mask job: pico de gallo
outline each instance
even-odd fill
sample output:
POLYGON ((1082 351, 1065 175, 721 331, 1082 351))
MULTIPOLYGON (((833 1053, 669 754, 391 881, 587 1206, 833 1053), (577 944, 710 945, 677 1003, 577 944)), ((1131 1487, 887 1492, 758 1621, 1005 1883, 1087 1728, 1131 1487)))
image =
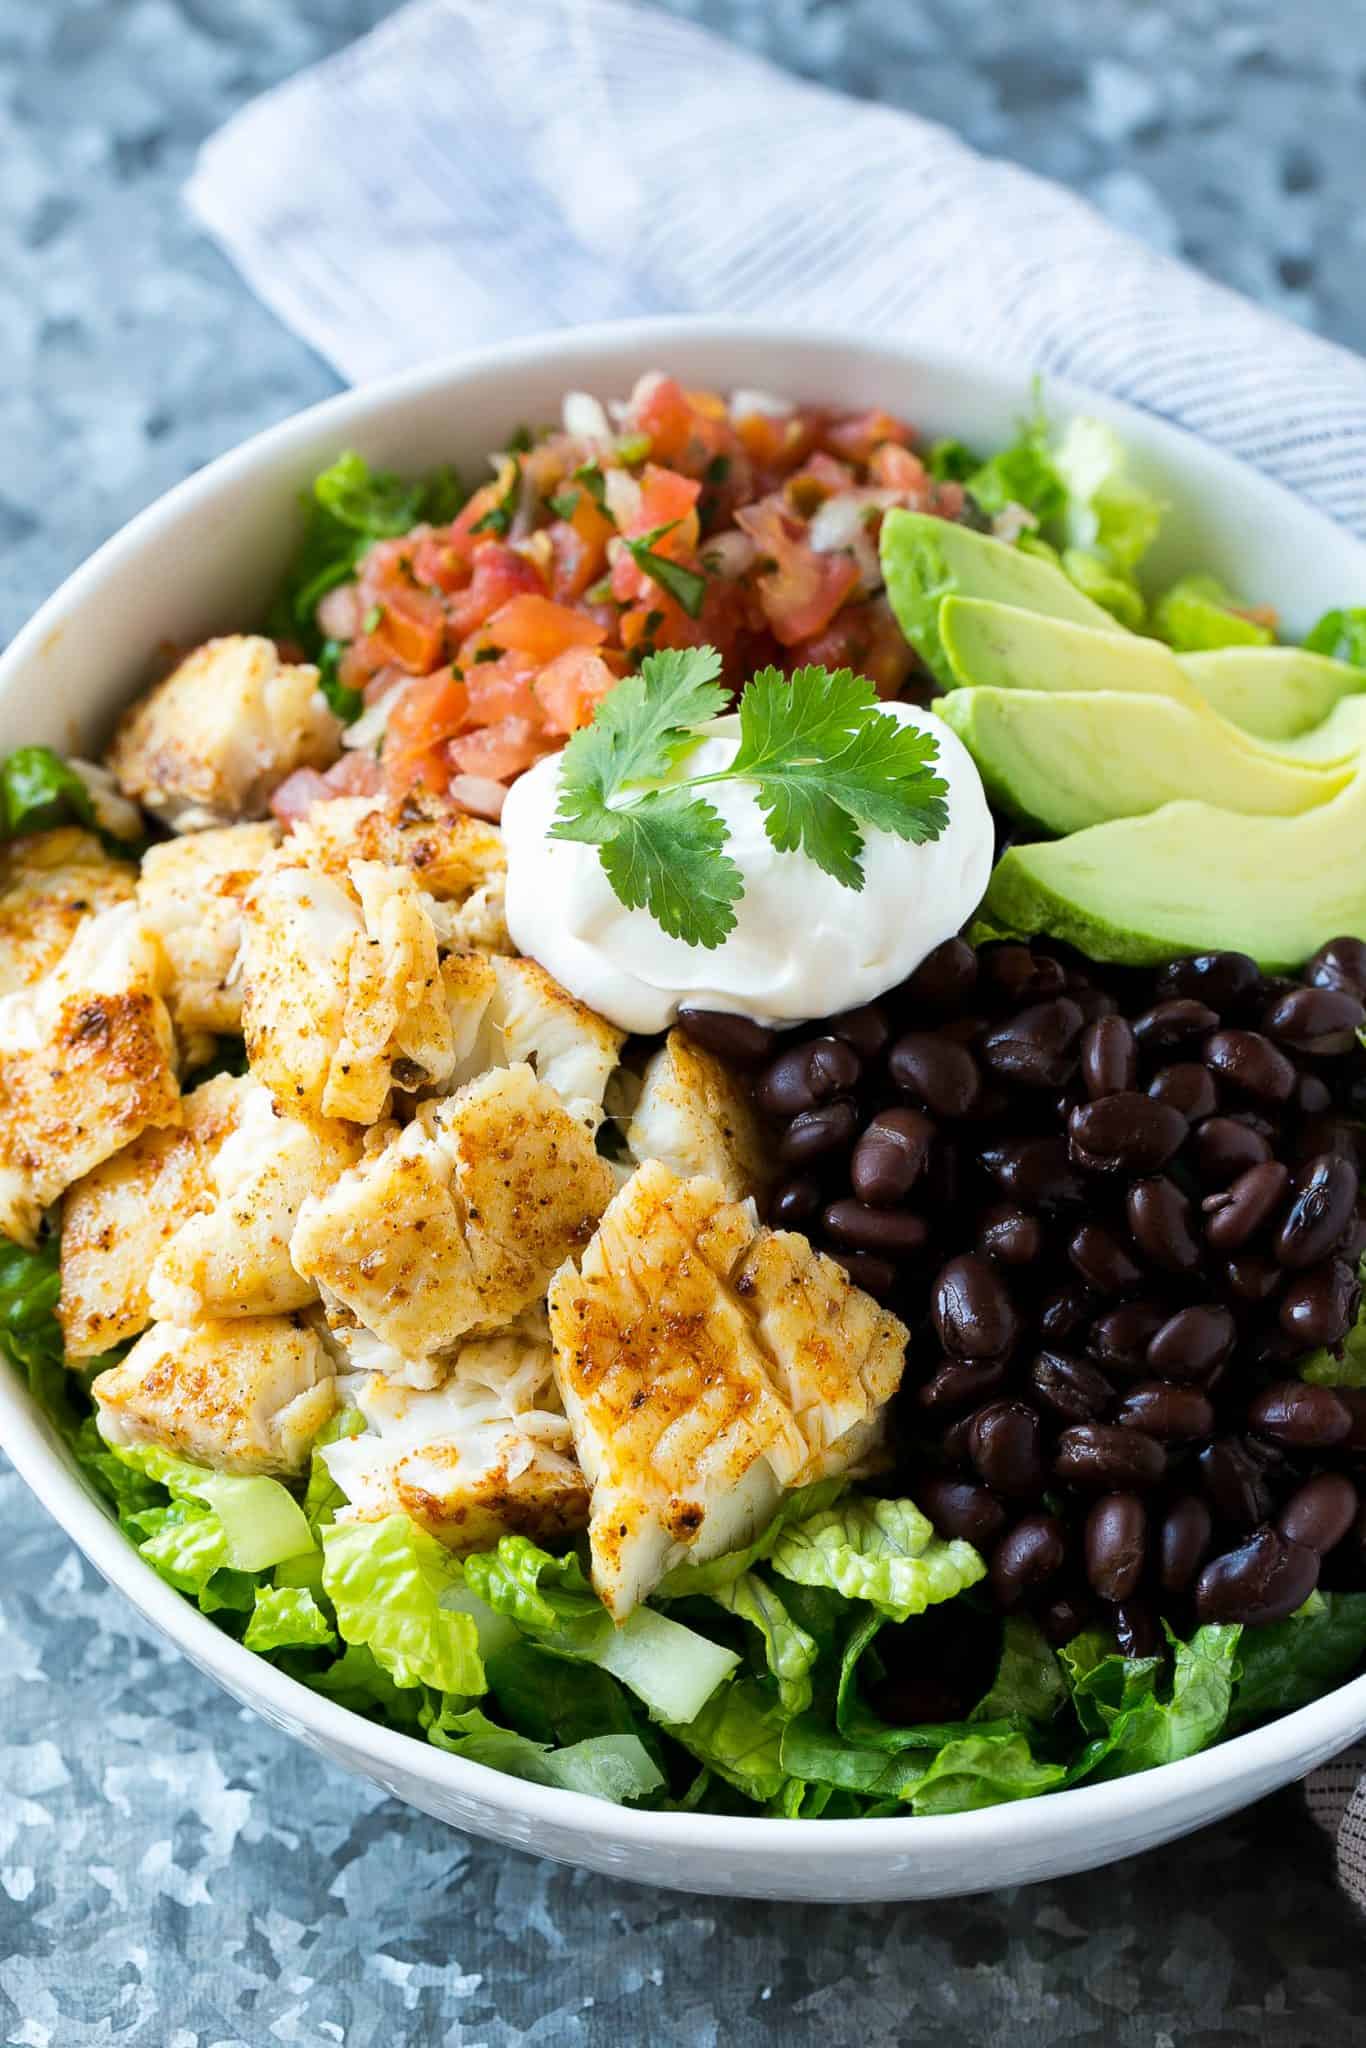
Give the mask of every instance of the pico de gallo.
POLYGON ((916 451, 913 427, 879 408, 854 413, 784 402, 761 392, 686 391, 675 378, 653 371, 618 405, 570 393, 559 427, 519 432, 491 458, 494 474, 462 502, 450 471, 419 487, 374 473, 348 455, 316 481, 309 529, 276 636, 319 661, 331 702, 350 721, 344 758, 326 773, 301 769, 275 792, 274 811, 287 823, 326 795, 447 791, 472 811, 496 819, 509 783, 584 725, 615 682, 655 649, 713 645, 735 690, 760 665, 854 667, 890 698, 901 694, 918 664, 883 595, 877 541, 883 513, 895 505, 959 520, 968 504, 962 482, 916 451))

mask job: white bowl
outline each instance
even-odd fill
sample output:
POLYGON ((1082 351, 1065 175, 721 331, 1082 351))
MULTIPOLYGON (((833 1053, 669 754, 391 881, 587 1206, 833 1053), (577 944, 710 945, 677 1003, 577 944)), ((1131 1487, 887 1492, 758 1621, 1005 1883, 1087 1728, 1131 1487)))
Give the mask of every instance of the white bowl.
MULTIPOLYGON (((473 474, 514 423, 555 419, 565 389, 623 395, 641 370, 665 366, 691 386, 760 388, 855 407, 876 404, 909 418, 928 435, 955 434, 986 449, 1005 440, 1032 402, 1029 377, 902 349, 725 323, 664 320, 550 336, 426 369, 332 400, 256 438, 187 481, 132 522, 61 588, 0 659, 0 753, 26 740, 93 750, 145 673, 155 646, 241 628, 259 618, 297 524, 297 492, 344 446, 399 470, 421 470, 449 457, 473 474)), ((269 1721, 447 1823, 559 1860, 658 1885, 717 1894, 808 1900, 884 1900, 959 1894, 1080 1871, 1155 1845, 1223 1816, 1307 1771, 1366 1731, 1366 1677, 1308 1707, 1196 1757, 1126 1779, 958 1817, 796 1822, 631 1812, 577 1794, 533 1786, 377 1726, 305 1690, 230 1639, 155 1576, 91 1495, 13 1373, 0 1368, 0 1442, 31 1487, 102 1574, 202 1669, 269 1721)), ((1278 604, 1292 635, 1333 604, 1360 602, 1366 592, 1366 547, 1277 487, 1154 418, 1059 384, 1047 392, 1050 413, 1099 412, 1119 426, 1139 474, 1170 502, 1156 573, 1206 565, 1250 597, 1278 604)))

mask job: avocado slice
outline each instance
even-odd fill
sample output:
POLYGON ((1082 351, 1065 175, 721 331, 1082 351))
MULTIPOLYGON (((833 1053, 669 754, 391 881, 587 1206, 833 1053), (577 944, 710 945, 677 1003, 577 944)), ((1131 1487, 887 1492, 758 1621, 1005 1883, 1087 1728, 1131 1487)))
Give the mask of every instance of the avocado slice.
POLYGON ((1000 602, 954 594, 942 600, 937 631, 956 685, 1072 693, 1091 690, 1162 697, 1201 712, 1210 708, 1176 656, 1158 642, 1116 629, 1110 618, 1104 629, 1016 608, 1000 602))
POLYGON ((1330 657, 1294 647, 1237 647, 1180 656, 1180 666, 1214 708, 1246 731, 1268 741, 1282 741, 1305 735, 1325 721, 1344 698, 1366 689, 1366 671, 1330 657))
MULTIPOLYGON (((1248 952, 1269 972, 1297 969, 1325 940, 1342 933, 1366 938, 1366 867, 1359 855, 1366 838, 1366 771, 1359 770, 1333 800, 1294 817, 1246 817, 1201 801, 1179 801, 1142 816, 1104 823, 1057 841, 1010 848, 996 866, 979 916, 983 927, 998 937, 1049 934, 1067 941, 1095 960, 1150 966, 1191 951, 1232 949, 1248 952)), ((1356 745, 1366 744, 1366 697, 1343 700, 1351 707, 1356 745)))
POLYGON ((1115 819, 1142 815, 1170 802, 1196 797, 1242 814, 1293 815, 1329 801, 1349 779, 1353 768, 1276 759, 1205 707, 1195 709, 1165 697, 1099 689, 1075 692, 965 687, 948 694, 936 708, 971 751, 990 799, 1007 812, 1055 834, 1071 833, 1115 819))
POLYGON ((893 507, 883 520, 880 542, 881 561, 889 600, 903 633, 945 689, 957 682, 939 636, 940 602, 951 593, 987 598, 1025 611, 1104 630, 1114 629, 1112 615, 1084 596, 1052 562, 972 529, 932 516, 893 507))

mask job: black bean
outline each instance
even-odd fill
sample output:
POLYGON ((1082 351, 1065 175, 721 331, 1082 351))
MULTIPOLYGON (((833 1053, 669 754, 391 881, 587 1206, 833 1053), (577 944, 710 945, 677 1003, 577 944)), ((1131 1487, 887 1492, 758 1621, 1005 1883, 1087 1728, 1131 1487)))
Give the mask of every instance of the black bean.
POLYGON ((1104 1600, 1115 1603, 1127 1600, 1137 1587, 1144 1566, 1147 1538, 1147 1512, 1141 1499, 1130 1491, 1105 1494, 1092 1505, 1084 1526, 1084 1549, 1087 1577, 1093 1589, 1104 1600))
POLYGON ((1355 993, 1340 989, 1304 987, 1294 989, 1268 1005, 1262 1016, 1263 1030, 1279 1042, 1302 1054, 1331 1058, 1350 1051, 1357 1045, 1357 1033, 1366 1022, 1366 1008, 1355 993))
POLYGON ((1229 1311, 1218 1303, 1191 1305, 1172 1314, 1152 1337, 1147 1348, 1146 1362, 1156 1377, 1183 1382, 1208 1380, 1230 1356, 1236 1340, 1236 1327, 1229 1311))
POLYGON ((1009 1267, 1031 1266, 1040 1256, 1044 1247, 1044 1232, 1040 1220, 1025 1210, 1009 1204, 995 1204, 982 1213, 977 1229, 977 1249, 1009 1267))
POLYGON ((782 1183, 775 1189, 769 1203, 768 1218, 771 1226, 779 1229, 800 1230, 818 1210, 821 1202, 821 1184, 811 1176, 798 1176, 782 1183))
POLYGON ((861 1063, 852 1049, 839 1040, 822 1036, 786 1050, 770 1063, 759 1079, 756 1092, 761 1107, 775 1116, 791 1116, 812 1108, 852 1089, 860 1079, 861 1063))
POLYGON ((898 1040, 889 1054, 888 1071, 897 1089, 923 1105, 934 1115, 951 1120, 973 1114, 981 1095, 981 1076, 971 1051, 940 1034, 912 1031, 898 1040))
POLYGON ((905 1210, 876 1209, 847 1196, 829 1204, 823 1212, 822 1223, 826 1232, 839 1246, 894 1258, 919 1251, 928 1240, 929 1230, 924 1218, 905 1210))
POLYGON ((1206 1503, 1198 1495, 1186 1494, 1172 1502, 1164 1515, 1159 1532, 1157 1548, 1159 1581, 1163 1590, 1171 1595, 1183 1592, 1195 1576, 1208 1551, 1212 1532, 1212 1519, 1206 1503))
POLYGON ((1356 1518, 1359 1506, 1358 1494, 1350 1479, 1340 1473, 1322 1473, 1303 1484, 1285 1504, 1278 1517, 1277 1526, 1283 1536, 1322 1555, 1333 1549, 1345 1538, 1356 1518))
POLYGON ((772 1057, 777 1035, 774 1031, 740 1015, 684 1006, 678 1010, 678 1025, 688 1037, 729 1063, 740 1065, 756 1065, 772 1057))
POLYGON ((1200 1179, 1209 1186, 1223 1187, 1250 1168, 1270 1160, 1273 1151, 1265 1138, 1232 1117, 1215 1115, 1196 1125, 1194 1136, 1195 1166, 1200 1179))
POLYGON ((964 940, 955 937, 944 942, 925 957, 904 985, 904 994, 911 1004, 945 1010, 959 1009, 973 992, 978 976, 977 954, 964 940))
POLYGON ((1075 1356, 1045 1349, 1037 1354, 1029 1370, 1030 1389, 1051 1411, 1067 1422, 1081 1422, 1095 1419, 1111 1405, 1115 1397, 1114 1387, 1095 1366, 1075 1356))
POLYGON ((1214 1032, 1202 1046, 1202 1058, 1220 1083, 1253 1100, 1277 1104, 1287 1101, 1294 1090, 1296 1071, 1289 1059, 1263 1033, 1234 1029, 1214 1032))
POLYGON ((1247 955, 1235 952, 1220 952, 1193 956, 1174 961, 1159 971, 1156 983, 1158 993, 1165 997, 1193 998, 1210 1004, 1221 1011, 1247 998, 1261 986, 1261 975, 1256 963, 1247 955))
POLYGON ((1115 1418, 1122 1427, 1139 1429, 1162 1442, 1181 1442, 1207 1437, 1214 1427, 1214 1412, 1211 1402, 1198 1388, 1148 1380, 1131 1387, 1125 1394, 1115 1418))
POLYGON ((1006 1362, 1001 1360, 970 1361, 949 1359, 944 1361, 930 1378, 916 1390, 916 1400, 921 1407, 929 1411, 979 1406, 991 1395, 999 1391, 1006 1377, 1006 1362))
POLYGON ((1332 1099, 1331 1092, 1326 1084, 1316 1073, 1301 1073, 1298 1078, 1294 1095, 1292 1099, 1294 1108, 1304 1116, 1321 1114, 1329 1109, 1332 1099))
POLYGON ((1117 1014, 1119 1007, 1114 997, 1102 990, 1076 983, 1069 977, 1066 990, 1082 1011, 1086 1024, 1091 1025, 1107 1017, 1117 1014))
POLYGON ((1166 1176, 1152 1176, 1135 1181, 1126 1196, 1126 1214, 1135 1242, 1148 1262, 1165 1272, 1190 1273, 1199 1265, 1203 1253, 1194 1231, 1192 1204, 1176 1182, 1166 1176))
POLYGON ((1133 1020, 1133 1036, 1142 1050, 1150 1054, 1168 1051, 1188 1040, 1208 1034, 1219 1026, 1219 1014, 1204 1002, 1191 998, 1167 998, 1133 1020))
POLYGON ((1048 1207, 1082 1198, 1083 1184, 1069 1160, 1067 1141, 1060 1137, 1035 1137, 1013 1140, 983 1148, 978 1158, 1005 1195, 1031 1206, 1048 1207))
POLYGON ((1107 1015, 1086 1025, 1081 1041, 1081 1072, 1087 1095, 1092 1099, 1133 1090, 1137 1079, 1137 1054, 1134 1034, 1127 1022, 1117 1015, 1107 1015))
POLYGON ((1268 1300, 1278 1291, 1285 1278, 1284 1271, 1270 1260, 1244 1253, 1223 1263, 1222 1275, 1229 1292, 1240 1301, 1253 1307, 1268 1300))
POLYGON ((1215 1114, 1218 1104, 1218 1096, 1213 1078, 1205 1066, 1192 1060, 1166 1065, 1158 1071, 1149 1084, 1148 1092, 1153 1099, 1160 1101, 1177 1110, 1193 1123, 1215 1114))
POLYGON ((1039 1417, 1035 1411, 1019 1401, 999 1400, 975 1412, 967 1428, 967 1452, 981 1480, 996 1493, 1012 1498, 1036 1496, 1042 1489, 1044 1474, 1041 1452, 1039 1417))
POLYGON ((1249 1426, 1274 1441, 1295 1449, 1325 1449, 1341 1442, 1352 1432, 1352 1414, 1331 1388, 1296 1379, 1275 1383, 1259 1391, 1248 1408, 1249 1426))
POLYGON ((1080 1284, 1071 1284, 1051 1291, 1038 1303, 1037 1320, 1040 1334, 1051 1343, 1061 1343, 1093 1315, 1097 1306, 1096 1298, 1080 1284))
POLYGON ((1069 1121, 1069 1155, 1075 1163, 1093 1171, 1139 1173, 1160 1169, 1177 1150, 1187 1134, 1188 1122, 1179 1112, 1139 1092, 1125 1091, 1076 1108, 1069 1121))
POLYGON ((1087 1348, 1102 1364, 1121 1373, 1146 1372, 1148 1345, 1167 1320, 1167 1311, 1156 1303, 1148 1301, 1135 1301, 1107 1312, 1096 1319, 1088 1332, 1087 1348))
POLYGON ((1132 1292, 1141 1284, 1143 1275, 1119 1241, 1102 1224, 1086 1223, 1079 1227, 1068 1243, 1067 1254, 1072 1265, 1085 1284, 1102 1297, 1121 1295, 1132 1292))
POLYGON ((996 1265, 979 1253, 963 1253, 947 1261, 936 1276, 931 1295, 931 1310, 944 1350, 959 1358, 1005 1357, 1014 1347, 1020 1332, 1020 1320, 1005 1281, 996 1265))
POLYGON ((909 1108, 890 1108, 876 1115, 859 1138, 850 1161, 850 1178, 856 1195, 865 1203, 883 1205, 898 1202, 908 1193, 925 1168, 936 1133, 934 1125, 920 1111, 909 1108))
POLYGON ((990 1561, 990 1581, 999 1605, 1007 1609, 1016 1606, 1026 1591, 1046 1582, 1060 1570, 1066 1558, 1066 1545, 1062 1525, 1055 1516, 1035 1513, 1024 1518, 999 1541, 990 1561))
POLYGON ((983 948, 978 955, 981 973, 994 998, 1016 1006, 1043 1000, 1060 993, 1065 986, 1066 975, 1061 963, 1051 956, 1032 953, 1027 946, 1009 942, 983 948))
POLYGON ((1356 1272, 1346 1261, 1336 1257, 1291 1278, 1279 1304, 1279 1327, 1305 1350, 1335 1346, 1344 1339, 1355 1318, 1361 1294, 1356 1272))
POLYGON ((1092 1422, 1071 1427, 1059 1437, 1053 1468, 1056 1477, 1066 1483, 1102 1491, 1144 1489, 1159 1483, 1166 1470, 1166 1455, 1159 1442, 1139 1430, 1092 1422))
POLYGON ((1239 1250, 1265 1225, 1284 1200, 1289 1184, 1289 1171, 1280 1161, 1270 1160, 1248 1169, 1228 1185, 1204 1198, 1202 1208, 1206 1239, 1217 1249, 1231 1253, 1239 1250))
POLYGON ((1312 1114, 1303 1120, 1296 1141, 1296 1156, 1301 1162, 1322 1154, 1331 1154, 1345 1160, 1360 1177, 1366 1177, 1366 1146, 1362 1144, 1361 1127, 1346 1118, 1329 1114, 1312 1114))
POLYGON ((859 1114, 856 1104, 849 1098, 843 1097, 796 1115, 786 1125, 778 1141, 777 1154, 786 1165, 801 1165, 832 1152, 846 1149, 853 1144, 858 1132, 859 1114))
POLYGON ((827 1028, 831 1035, 850 1045, 863 1061, 873 1061, 885 1049, 890 1035, 890 1030, 884 1010, 877 1004, 867 1004, 838 1014, 827 1021, 827 1028))
POLYGON ((1212 1560, 1201 1572, 1195 1587, 1196 1616, 1202 1624, 1221 1623, 1261 1626, 1286 1618, 1305 1602, 1318 1582, 1319 1558, 1313 1550, 1286 1539, 1279 1530, 1260 1528, 1243 1546, 1212 1560))
POLYGON ((1025 1008, 985 1037, 980 1050, 983 1063, 998 1077, 1023 1087, 1053 1089, 1063 1086, 1077 1066, 1075 1046, 1084 1022, 1080 1008, 1066 996, 1025 1008))
POLYGON ((987 1488, 974 1482, 943 1475, 927 1475, 914 1487, 914 1498, 941 1535, 967 1541, 980 1548, 990 1544, 1005 1526, 1006 1509, 987 1488))
POLYGON ((1266 1519, 1271 1510, 1274 1461, 1268 1459, 1266 1448, 1244 1438, 1227 1436, 1217 1438, 1200 1453, 1197 1461, 1204 1489, 1219 1515, 1233 1526, 1247 1529, 1266 1519))
POLYGON ((896 1290, 897 1268, 891 1260, 873 1253, 859 1250, 832 1250, 829 1255, 844 1269, 852 1282, 880 1302, 888 1301, 896 1290))
POLYGON ((1320 1262, 1340 1244, 1353 1220, 1359 1185, 1358 1177, 1346 1160, 1328 1153, 1306 1161, 1296 1176, 1296 1193, 1273 1243, 1274 1256, 1281 1265, 1297 1271, 1320 1262))
POLYGON ((1145 1603, 1131 1599, 1116 1608, 1114 1618, 1116 1640, 1121 1654, 1129 1660, 1146 1660, 1162 1655, 1164 1648, 1164 1638, 1158 1618, 1145 1603))
POLYGON ((1312 956, 1305 969, 1304 981, 1316 987, 1345 990, 1359 997, 1366 998, 1366 941, 1345 935, 1329 941, 1312 956))
POLYGON ((1039 1625, 1048 1642, 1056 1648, 1060 1648, 1072 1640, 1088 1626, 1093 1617, 1089 1602, 1071 1593, 1054 1598, 1039 1610, 1037 1617, 1039 1625))

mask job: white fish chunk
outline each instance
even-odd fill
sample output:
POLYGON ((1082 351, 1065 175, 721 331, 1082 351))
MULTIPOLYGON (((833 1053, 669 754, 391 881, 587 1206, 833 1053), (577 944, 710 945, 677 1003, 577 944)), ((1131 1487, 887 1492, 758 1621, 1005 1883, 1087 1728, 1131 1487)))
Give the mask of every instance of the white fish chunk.
POLYGON ((110 858, 94 835, 78 827, 64 827, 20 838, 0 847, 0 997, 32 984, 57 965, 81 925, 94 913, 132 899, 138 871, 130 864, 110 858))
POLYGON ((196 832, 150 846, 144 856, 136 892, 144 920, 162 942, 170 968, 169 1005, 178 1031, 238 1035, 241 1028, 242 993, 237 966, 241 937, 243 903, 249 887, 273 855, 280 835, 271 823, 250 823, 196 832))
POLYGON ((678 1561, 703 1561, 753 1539, 786 1489, 863 1463, 876 1445, 882 1411, 901 1380, 908 1332, 802 1237, 758 1227, 751 1204, 730 1202, 719 1181, 681 1178, 650 1161, 618 1192, 579 1263, 567 1263, 550 1285, 549 1308, 556 1374, 580 1462, 593 1488, 590 1534, 595 1587, 617 1619, 624 1618, 678 1561))
POLYGON ((734 1201, 762 1192, 772 1177, 758 1121, 746 1091, 720 1060, 675 1029, 645 1067, 641 1090, 625 1133, 626 1147, 637 1162, 657 1159, 682 1178, 704 1176, 718 1181, 734 1201))
POLYGON ((60 1251, 61 1293, 57 1311, 69 1359, 94 1358, 141 1332, 152 1319, 148 1275, 171 1240, 211 1198, 210 1165, 214 1154, 236 1125, 243 1100, 255 1086, 247 1079, 218 1075, 183 1097, 183 1122, 178 1126, 148 1130, 68 1189, 63 1200, 60 1251))
POLYGON ((155 1319, 185 1325, 208 1319, 287 1314, 317 1300, 316 1286, 296 1272, 288 1255, 292 1233, 305 1197, 333 1183, 360 1155, 360 1135, 352 1126, 326 1121, 308 1123, 279 1115, 268 1089, 247 1078, 238 1097, 236 1123, 208 1160, 208 1190, 203 1212, 190 1217, 157 1255, 146 1286, 155 1319))
POLYGON ((453 1549, 466 1551, 494 1544, 502 1534, 520 1533, 542 1541, 556 1539, 587 1524, 588 1489, 574 1455, 571 1432, 554 1382, 549 1342, 511 1333, 465 1343, 440 1387, 424 1392, 379 1373, 357 1375, 350 1388, 369 1429, 325 1448, 322 1455, 349 1502, 340 1520, 369 1520, 397 1512, 406 1513, 453 1549))
POLYGON ((318 1333, 299 1317, 262 1317, 239 1321, 210 1321, 189 1329, 154 1323, 119 1365, 97 1376, 92 1386, 100 1432, 110 1443, 154 1443, 216 1470, 243 1475, 293 1475, 304 1469, 314 1436, 333 1411, 336 1396, 332 1360, 318 1333))
POLYGON ((601 1121, 604 1093, 618 1062, 626 1035, 576 998, 533 959, 492 956, 486 964, 492 976, 492 990, 482 1014, 481 1027, 452 1077, 457 1084, 495 1067, 527 1063, 575 1116, 595 1130, 601 1121))
POLYGON ((525 1065, 486 1074, 445 1100, 425 1102, 391 1142, 362 1160, 324 1193, 304 1203, 290 1248, 295 1268, 318 1285, 328 1306, 340 1305, 404 1359, 417 1360, 448 1351, 469 1332, 494 1332, 544 1295, 549 1278, 566 1257, 586 1243, 611 1194, 612 1178, 589 1133, 525 1065))
POLYGON ((31 1245, 42 1212, 71 1185, 150 1128, 178 1124, 181 1114, 171 1021, 161 995, 166 965, 158 943, 141 923, 135 903, 119 903, 82 922, 58 964, 38 982, 0 998, 0 1234, 31 1245))
POLYGON ((334 872, 344 871, 352 859, 376 860, 410 869, 421 888, 443 949, 512 953, 504 915, 506 855, 499 828, 460 809, 447 797, 424 791, 414 791, 389 802, 374 798, 342 799, 315 805, 291 836, 301 859, 334 872))
POLYGON ((298 767, 326 768, 339 756, 341 727, 318 686, 316 667, 283 663, 273 642, 261 636, 236 635, 208 641, 184 659, 173 673, 136 701, 121 721, 106 760, 123 792, 179 832, 265 817, 272 791, 298 767))

